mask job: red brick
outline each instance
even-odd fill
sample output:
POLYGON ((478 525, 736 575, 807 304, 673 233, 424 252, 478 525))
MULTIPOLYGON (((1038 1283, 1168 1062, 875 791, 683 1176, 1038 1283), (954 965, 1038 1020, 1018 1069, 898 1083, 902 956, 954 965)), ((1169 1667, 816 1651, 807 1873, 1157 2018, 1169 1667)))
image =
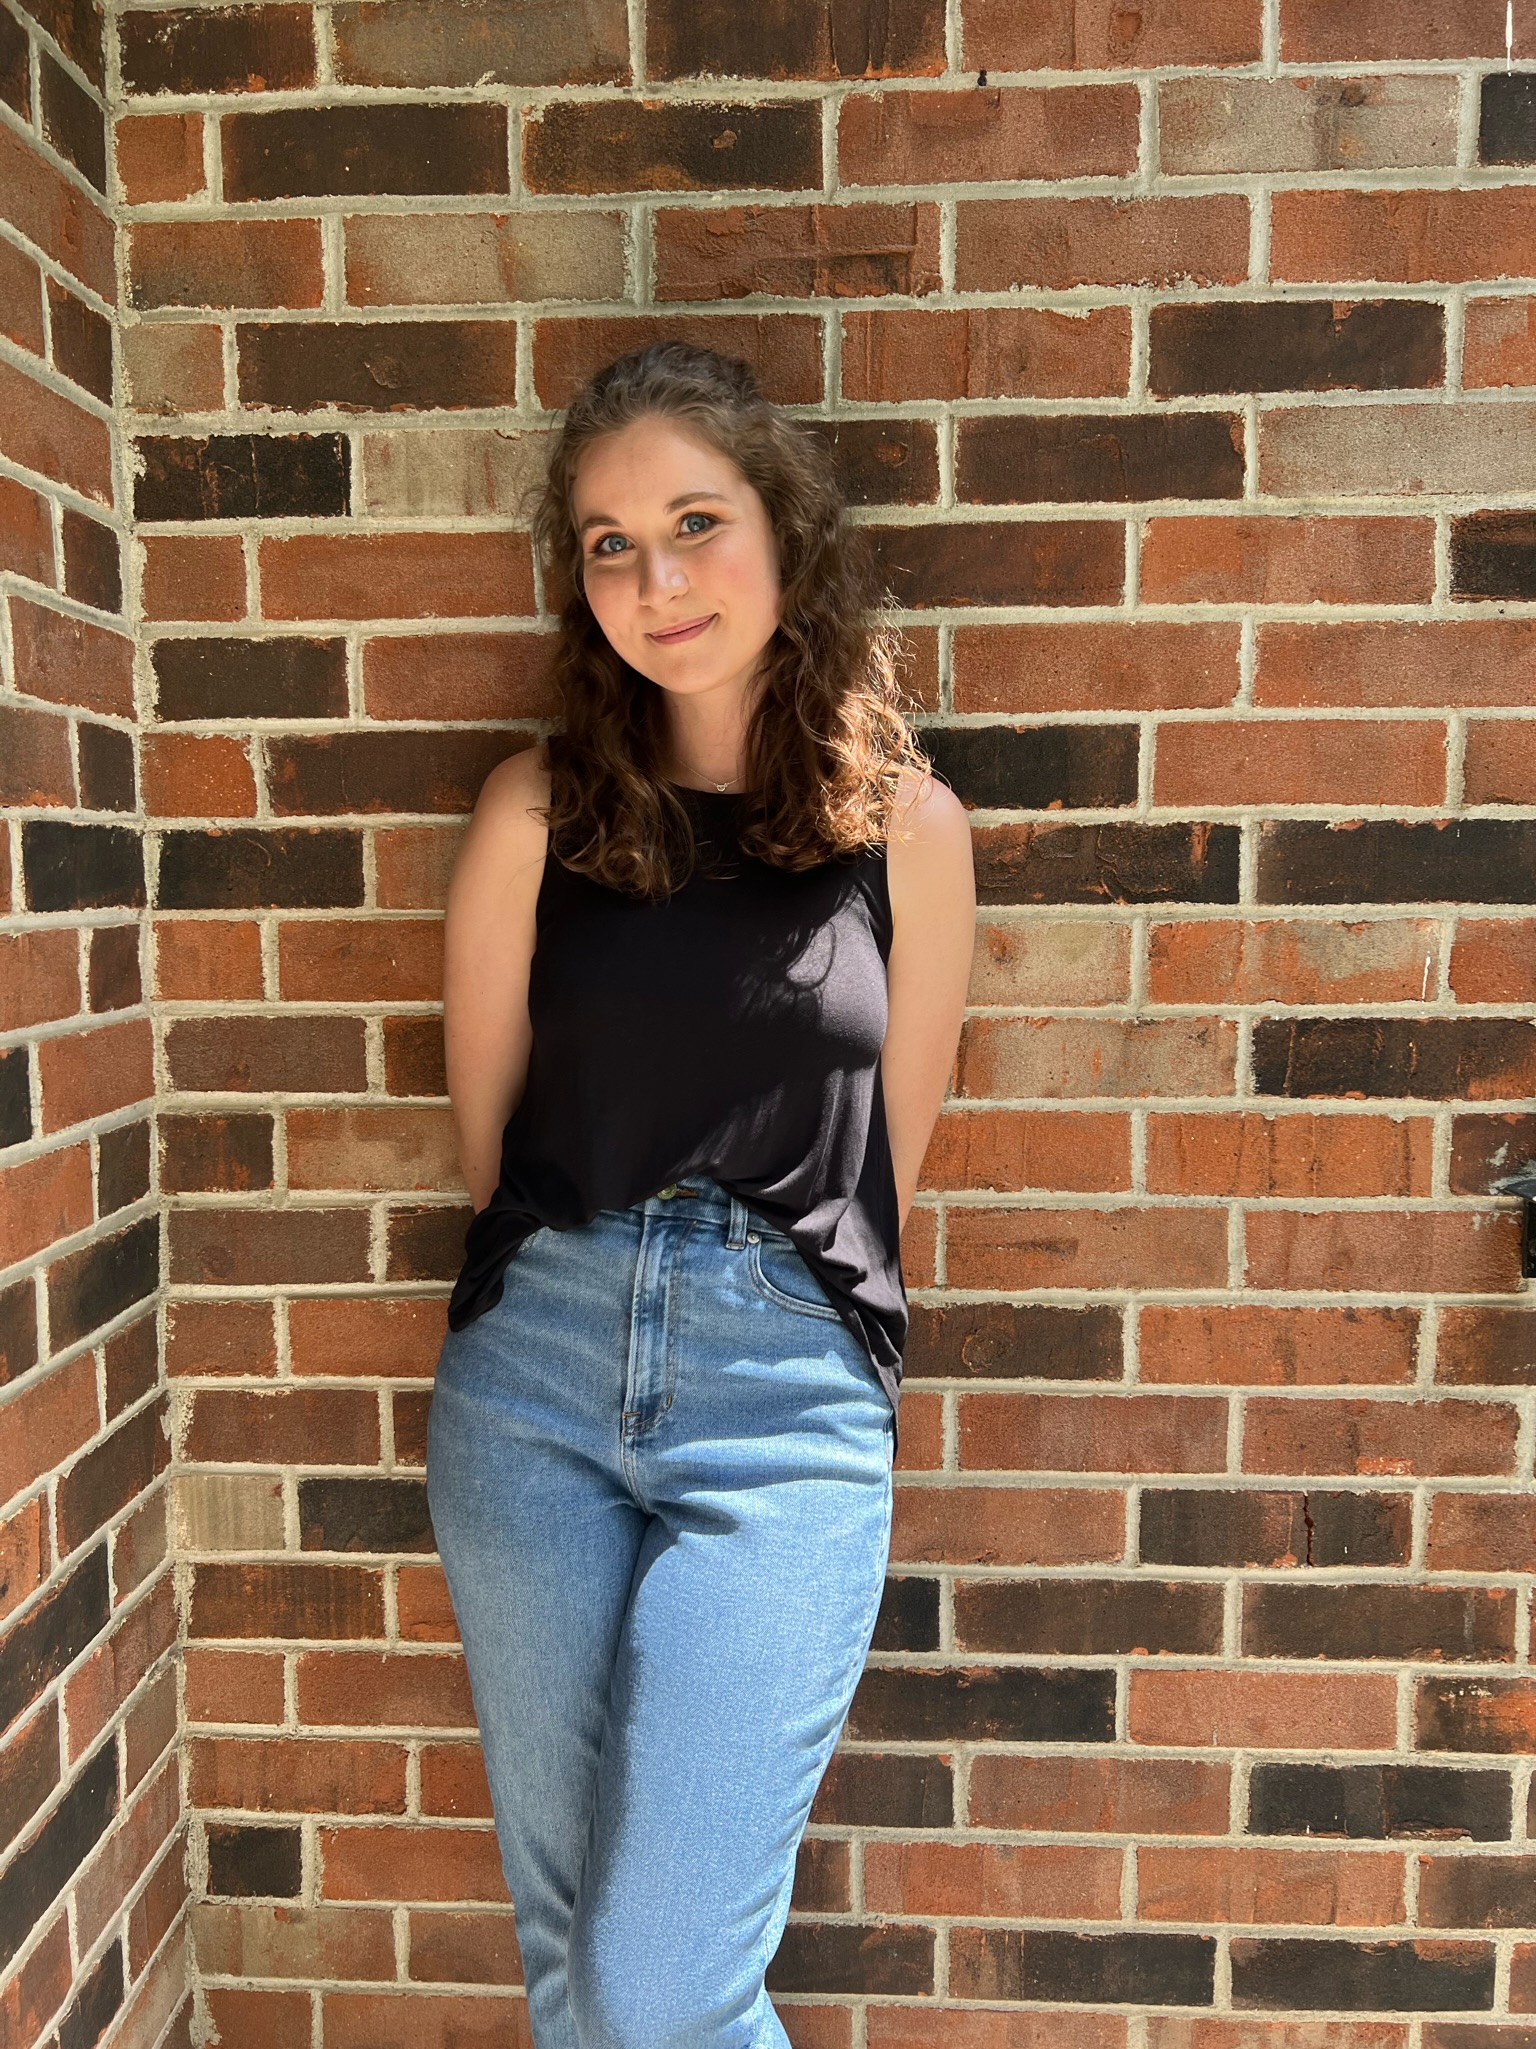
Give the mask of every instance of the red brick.
POLYGON ((456 1151, 452 1121, 447 1108, 293 1109, 287 1115, 288 1184, 295 1189, 449 1190, 463 1187, 456 1151))
POLYGON ((10 607, 13 642, 15 687, 24 694, 117 717, 133 717, 134 707, 131 640, 93 624, 13 596, 10 607))
POLYGON ((1398 1924, 1404 1917, 1404 1859, 1368 1851, 1298 1850, 1244 1845, 1234 1848, 1142 1846, 1137 1851, 1137 1912, 1147 1920, 1250 1926, 1289 1925, 1377 1928, 1398 1924))
POLYGON ((1130 1118, 1124 1114, 1085 1114, 994 1110, 957 1112, 940 1117, 923 1162, 921 1185, 934 1188, 1014 1190, 1031 1188, 1082 1191, 1130 1189, 1130 1118))
MULTIPOLYGON (((1332 2019, 1279 2021, 1174 2018, 1154 2017, 1148 2022, 1147 2049, 1407 2049, 1407 2024, 1400 2022, 1349 2022, 1332 2019)), ((1432 2028, 1425 2029, 1423 2049, 1500 2049, 1499 2043, 1474 2044, 1432 2040, 1432 2028)), ((1520 2049, 1520 2045, 1504 2041, 1502 2049, 1520 2049)))
POLYGON ((1125 1544, 1125 1499, 1118 1491, 1042 1488, 1032 1484, 1026 1487, 900 1488, 896 1491, 891 1557, 901 1564, 1044 1565, 1117 1562, 1123 1555, 1125 1544))
POLYGON ((369 1389, 301 1387, 272 1392, 214 1388, 197 1392, 186 1434, 184 1456, 193 1463, 229 1465, 373 1466, 380 1457, 378 1397, 369 1389))
POLYGON ((1533 233, 1536 229, 1536 190, 1522 184, 1457 190, 1321 191, 1284 190, 1273 194, 1270 273, 1274 281, 1348 281, 1455 282, 1528 274, 1533 233))
POLYGON ((1138 157, 1139 103, 1135 86, 1129 84, 1030 88, 969 87, 960 91, 928 90, 851 95, 843 101, 838 126, 838 170, 843 186, 928 185, 950 182, 1128 176, 1135 171, 1138 157))
POLYGON ((706 302, 762 294, 800 298, 884 295, 922 296, 940 288, 939 209, 933 202, 710 208, 659 209, 653 220, 657 300, 706 302))
POLYGON ((845 314, 842 323, 842 391, 845 398, 861 402, 1000 397, 1090 397, 1123 395, 1130 375, 1130 321, 1125 308, 1099 307, 1072 313, 1044 309, 982 307, 928 311, 900 309, 845 314))
POLYGON ((141 413, 168 414, 214 410, 222 406, 224 376, 221 334, 217 327, 179 323, 162 325, 141 323, 123 330, 121 339, 127 396, 132 406, 141 413))
POLYGON ((69 1364, 45 1371, 6 1404, 3 1412, 5 1427, 0 1433, 0 1501, 8 1501, 70 1458, 96 1434, 100 1423, 94 1356, 88 1352, 77 1355, 69 1364))
POLYGON ((282 998, 292 1001, 438 1001, 442 994, 442 920, 393 918, 284 922, 279 931, 279 984, 282 998))
POLYGON ((527 718, 546 719, 558 716, 558 700, 550 672, 554 637, 541 633, 438 634, 428 636, 396 635, 375 637, 364 644, 363 661, 364 697, 368 716, 378 719, 499 721, 527 718))
POLYGON ((1140 592, 1148 603, 1357 604, 1429 603, 1434 588, 1434 535, 1429 520, 1403 518, 1323 518, 1253 514, 1242 517, 1154 518, 1145 525, 1142 544, 1140 592))
POLYGON ((1432 1572, 1530 1573, 1536 1570, 1536 1500, 1527 1494, 1489 1494, 1445 1493, 1433 1496, 1426 1562, 1432 1572))
POLYGON ((0 333, 37 357, 42 358, 45 345, 41 273, 35 261, 23 251, 0 239, 0 333))
POLYGON ((1467 727, 1464 772, 1464 801, 1469 804, 1536 805, 1536 721, 1474 720, 1467 727))
POLYGON ((1536 298, 1526 294, 1510 297, 1478 296, 1467 299, 1463 348, 1462 384, 1466 389, 1536 385, 1536 298))
POLYGON ((1282 919, 1253 922, 1215 919, 1152 925, 1149 937, 1148 995, 1156 1004, 1279 1003, 1300 1004, 1423 1001, 1429 997, 1439 946, 1438 927, 1429 920, 1387 919, 1361 923, 1282 919))
POLYGON ((0 363, 0 453, 15 463, 107 505, 112 504, 111 433, 106 422, 62 394, 36 382, 11 363, 0 363))
POLYGON ((1276 1749, 1390 1750, 1395 1747, 1396 1682, 1392 1674, 1276 1673, 1187 1670, 1165 1671, 1144 1668, 1131 1671, 1128 1732, 1133 1743, 1276 1749))
POLYGON ((1145 1306, 1140 1315, 1139 1362, 1141 1379, 1155 1383, 1255 1385, 1401 1384, 1414 1379, 1418 1313, 1390 1308, 1298 1309, 1234 1303, 1229 1306, 1145 1306))
POLYGON ((43 1128, 48 1134, 145 1100, 154 1094, 151 1029, 148 1019, 132 1019, 95 1030, 42 1041, 36 1049, 43 1087, 43 1128))
POLYGON ((1518 1219, 1510 1212, 1399 1212, 1346 1213, 1255 1212, 1247 1223, 1248 1286, 1267 1289, 1356 1290, 1391 1293, 1465 1293, 1510 1292, 1519 1286, 1518 1219))
POLYGON ((55 581, 53 533, 46 499, 10 478, 0 478, 0 569, 9 571, 50 587, 55 581))
POLYGON ((6 1264, 17 1263, 91 1226, 93 1219, 92 1175, 89 1148, 80 1144, 0 1169, 0 1244, 4 1244, 6 1264))
POLYGON ((268 619, 495 616, 533 611, 532 557, 527 535, 508 531, 447 534, 306 535, 287 539, 264 539, 260 546, 262 609, 268 619))
POLYGON ((1236 1043, 1234 1026, 1214 1018, 1137 1020, 980 1017, 967 1022, 957 1056, 956 1094, 963 1097, 1131 1097, 1230 1095, 1233 1087, 1236 1043))
POLYGON ((1164 723, 1157 732, 1154 803, 1180 807, 1308 805, 1432 805, 1444 803, 1446 790, 1445 728, 1437 721, 1256 720, 1164 723))
POLYGON ((1000 70, 1147 69, 1171 66, 1241 64, 1255 61, 1262 55, 1262 18, 1259 0, 1181 0, 1176 5, 1107 11, 1066 4, 1022 8, 1008 0, 967 0, 964 9, 964 67, 990 66, 1000 70))
POLYGON ((377 1726, 392 1725, 473 1730, 477 1726, 463 1657, 453 1653, 437 1656, 357 1650, 301 1652, 297 1661, 298 1714, 301 1724, 377 1726))
POLYGON ((0 705, 0 801, 21 808, 73 808, 76 802, 75 775, 71 757, 68 721, 62 716, 22 706, 0 705))
POLYGON ((245 743, 227 735, 201 736, 161 731, 144 736, 142 764, 144 807, 150 817, 226 817, 254 816, 257 807, 255 781, 245 743))
POLYGON ((361 1208, 296 1208, 274 1212, 211 1204, 172 1214, 170 1221, 170 1280, 190 1286, 329 1286, 364 1282, 370 1278, 369 1214, 361 1208))
MULTIPOLYGON (((272 1813, 401 1814, 405 1809, 406 1754, 403 1744, 319 1737, 288 1738, 208 1736, 189 1740, 189 1797, 197 1806, 272 1813)), ((347 1960, 346 1976, 367 1976, 367 1956, 352 1951, 347 1960)), ((391 1949, 386 1939, 379 1944, 381 1962, 391 1949)), ((204 1966, 219 1969, 219 1960, 208 1959, 204 1966)))
POLYGON ((168 1376, 227 1374, 253 1377, 274 1375, 278 1367, 272 1309, 267 1303, 245 1302, 179 1301, 168 1305, 166 1319, 166 1359, 168 1376))
POLYGON ((293 1369, 296 1374, 431 1378, 446 1330, 444 1302, 436 1298, 346 1297, 331 1299, 296 1299, 289 1307, 290 1340, 293 1369))
POLYGON ((1088 1209, 989 1208, 951 1207, 946 1222, 947 1270, 950 1286, 979 1289, 1120 1288, 1155 1287, 1202 1288, 1224 1286, 1227 1270, 1225 1213, 1216 1209, 1122 1208, 1100 1211, 1088 1209))
POLYGON ((1536 1002, 1536 928, 1528 921, 1467 919, 1459 922, 1451 956, 1450 981, 1453 993, 1463 1003, 1515 1003, 1536 1002))
POLYGON ((666 339, 683 339, 747 361, 756 372, 767 398, 781 404, 816 404, 824 396, 820 322, 800 315, 673 315, 538 320, 534 336, 534 379, 540 403, 551 408, 565 407, 596 371, 623 352, 666 339))
POLYGON ((1137 1835, 1178 1834, 1225 1835, 1229 1824, 1229 1770, 1225 1764, 1155 1760, 1133 1757, 1029 1756, 978 1750, 971 1762, 968 1817, 972 1827, 1023 1830, 1101 1831, 1137 1835))
POLYGON ((1292 1398, 1250 1401, 1245 1418, 1244 1471, 1269 1474, 1490 1475, 1513 1473, 1518 1427, 1518 1411, 1505 1404, 1444 1398, 1423 1402, 1292 1398))
POLYGON ((1226 1399, 1159 1395, 1043 1394, 964 1392, 959 1397, 959 1448, 961 1469, 1039 1472, 1216 1472, 1226 1468, 1227 1408, 1226 1399))
POLYGON ((260 929, 249 921, 201 919, 159 920, 155 922, 156 991, 160 999, 171 1002, 207 1002, 259 1000, 263 993, 260 929))
POLYGON ((114 134, 119 177, 125 202, 130 205, 179 201, 201 193, 205 186, 202 115, 195 113, 130 115, 117 121, 114 134))
POLYGON ((114 230, 104 208, 44 158, 15 127, 0 128, 0 216, 104 300, 115 301, 114 230))
POLYGON ((150 621, 234 621, 246 615, 246 577, 244 551, 238 536, 154 536, 143 536, 145 555, 142 589, 143 615, 150 621))
POLYGON ((319 223, 305 220, 243 219, 139 223, 128 232, 128 263, 132 304, 141 309, 172 306, 228 308, 318 307, 322 302, 323 274, 319 223))
POLYGON ((1147 1187, 1149 1192, 1169 1194, 1298 1197, 1421 1196, 1430 1194, 1433 1132, 1430 1120, 1341 1115, 1243 1113, 1235 1115, 1153 1115, 1147 1129, 1147 1187))
POLYGON ((968 1000, 975 1005, 1091 1005, 1126 1001, 1129 994, 1129 934, 1126 927, 1101 921, 989 922, 984 911, 978 926, 968 1000))
POLYGON ((1043 1844, 896 1842, 876 1839, 866 1844, 864 1854, 864 1905, 874 1914, 907 1917, 934 1915, 1040 1916, 1055 1919, 1118 1919, 1121 1854, 1116 1848, 1043 1844))
POLYGON ((1456 703, 1461 707, 1528 706, 1536 689, 1536 620, 1491 618, 1438 624, 1383 621, 1312 626, 1294 623, 1259 626, 1255 702, 1265 707, 1340 706, 1380 707, 1443 706, 1447 699, 1447 678, 1454 675, 1456 703))
POLYGON ((62 929, 35 929, 0 936, 0 1032, 9 1032, 74 1015, 81 1007, 78 940, 75 932, 62 929))
POLYGON ((226 1984, 209 1986, 207 1993, 208 2009, 221 2042, 231 2049, 260 2045, 260 2049, 307 2049, 311 2036, 311 1997, 309 1991, 286 1991, 226 1984))
POLYGON ((374 833, 378 906, 390 909, 441 909, 445 904, 450 873, 463 837, 463 826, 404 826, 374 833))
POLYGON ((468 9, 450 0, 398 9, 385 0, 363 0, 338 7, 334 18, 337 76, 351 83, 388 86, 565 85, 629 82, 627 20, 622 0, 585 0, 581 7, 540 6, 531 11, 521 0, 494 0, 468 9))
POLYGON ((1109 623, 960 626, 953 639, 954 709, 957 713, 1003 713, 1214 708, 1232 703, 1238 690, 1238 628, 1222 623, 1181 625, 1156 621, 1132 626, 1109 623))
MULTIPOLYGON (((328 1900, 442 1901, 509 1900, 493 1830, 438 1827, 411 1833, 409 1863, 402 1864, 395 1848, 401 1837, 395 1829, 322 1827, 319 1833, 323 1875, 323 1897, 328 1900)), ((371 2025, 364 2021, 345 2049, 362 2049, 365 2043, 378 2040, 398 2010, 398 1995, 390 1994, 388 2013, 374 2012, 371 2025)), ((336 1994, 329 1994, 327 2004, 334 2006, 336 1994)))
MULTIPOLYGON (((1450 11, 1430 0, 1356 0, 1344 14, 1329 0, 1287 0, 1281 31, 1281 58, 1284 63, 1357 62, 1503 56, 1505 52, 1505 10, 1498 0, 1464 0, 1450 11)), ((1536 53, 1526 24, 1517 11, 1514 54, 1523 57, 1536 53)))
POLYGON ((489 305, 534 300, 612 300, 624 298, 624 224, 620 215, 591 212, 502 214, 434 212, 400 215, 364 214, 346 219, 346 299, 353 305, 489 305))
POLYGON ((961 290, 1000 291, 1019 285, 1062 291, 1080 285, 1168 287, 1243 283, 1249 272, 1249 205, 1239 194, 1210 194, 1186 197, 1109 197, 961 200, 957 205, 957 287, 961 290))

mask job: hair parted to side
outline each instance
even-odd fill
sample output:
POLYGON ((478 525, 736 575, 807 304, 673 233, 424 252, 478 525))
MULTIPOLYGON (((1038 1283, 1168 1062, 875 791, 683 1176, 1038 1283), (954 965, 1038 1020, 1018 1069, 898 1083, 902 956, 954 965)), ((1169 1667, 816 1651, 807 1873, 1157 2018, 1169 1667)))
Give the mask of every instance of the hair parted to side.
POLYGON ((797 871, 885 840, 904 767, 932 774, 908 718, 909 699, 897 681, 898 634, 889 621, 863 536, 849 523, 826 440, 765 400, 747 364, 686 343, 670 340, 628 353, 597 374, 569 406, 554 442, 546 486, 534 520, 535 539, 555 583, 566 590, 553 669, 562 700, 563 728, 549 735, 551 840, 565 865, 634 896, 663 898, 687 880, 696 858, 687 807, 664 780, 666 717, 662 689, 630 667, 610 645, 584 597, 582 547, 572 509, 579 459, 596 439, 657 414, 686 423, 732 461, 761 496, 777 541, 782 598, 779 625, 764 652, 760 688, 747 733, 742 848, 769 864, 797 871))

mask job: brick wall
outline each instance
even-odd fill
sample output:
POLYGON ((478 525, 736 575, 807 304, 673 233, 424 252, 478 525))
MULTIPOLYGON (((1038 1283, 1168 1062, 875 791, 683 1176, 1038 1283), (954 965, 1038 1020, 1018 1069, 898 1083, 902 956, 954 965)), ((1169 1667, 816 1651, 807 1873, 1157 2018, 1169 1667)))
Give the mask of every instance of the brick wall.
MULTIPOLYGON (((0 492, 16 492, 5 717, 30 716, 18 846, 48 847, 46 806, 136 803, 106 772, 140 711, 166 1250, 162 1369, 174 1394, 184 1757, 198 2022, 231 2049, 525 2041, 515 1940, 422 1479, 429 1381, 463 1224, 436 1026, 440 902, 458 827, 488 766, 552 715, 525 503, 551 410, 622 346, 680 331, 748 355, 773 396, 826 423, 901 604, 930 751, 974 811, 982 910, 970 1020, 903 1250, 914 1303, 890 1590, 847 1734, 817 1803, 771 1985, 798 2049, 1529 2049, 1536 2036, 1532 1441, 1536 1335, 1502 1180, 1536 1152, 1536 176, 1536 20, 1498 0, 949 1, 385 0, 121 10, 108 25, 126 433, 136 697, 101 579, 112 500, 109 394, 83 367, 113 299, 109 229, 84 196, 101 81, 68 0, 40 7, 41 156, 69 200, 16 176, 0 261, 45 268, 53 309, 0 348, 0 379, 32 371, 38 411, 0 412, 0 492)), ((34 859, 88 902, 41 905, 21 859, 4 945, 60 947, 27 976, 48 1015, 26 1065, 18 1174, 75 1176, 44 1323, 61 1369, 22 1368, 16 1399, 70 1418, 18 1483, 55 1511, 32 1572, 68 1581, 74 1449, 155 1411, 153 1358, 55 1318, 80 1256, 148 1214, 86 1188, 143 1123, 142 1008, 98 1022, 97 971, 124 943, 53 934, 123 924, 132 842, 70 819, 69 852, 34 859), (49 1117, 49 1090, 88 1025, 124 1082, 49 1117)), ((170 1603, 138 1524, 113 1536, 114 1601, 170 1603)), ((112 1461, 111 1517, 153 1478, 148 1434, 112 1461)), ((125 1726, 125 1785, 161 1727, 163 1686, 125 1726)), ((15 153, 35 105, 13 57, 0 144, 15 153)), ((179 1865, 128 1940, 133 1972, 174 1904, 179 1865)))
POLYGON ((168 1414, 158 1343, 159 1219, 152 1195, 153 1036, 142 983, 144 880, 132 651, 123 606, 124 452, 114 414, 115 232, 108 192, 103 23, 82 1, 0 13, 0 799, 8 816, 0 840, 0 2042, 84 2049, 104 2035, 125 2046, 160 2040, 186 1982, 184 1810, 178 1755, 177 1610, 167 1531, 168 1414))

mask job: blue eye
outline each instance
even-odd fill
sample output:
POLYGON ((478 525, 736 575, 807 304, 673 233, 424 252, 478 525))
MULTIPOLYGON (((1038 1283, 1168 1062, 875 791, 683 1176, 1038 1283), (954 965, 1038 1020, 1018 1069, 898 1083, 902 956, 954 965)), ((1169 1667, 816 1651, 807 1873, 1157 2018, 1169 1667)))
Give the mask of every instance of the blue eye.
POLYGON ((689 521, 696 520, 703 522, 703 529, 694 529, 698 531, 705 529, 717 523, 712 516, 697 512, 693 512, 684 516, 684 523, 685 530, 689 521))
POLYGON ((602 555, 607 552, 607 542, 612 541, 618 542, 621 546, 628 545, 623 541, 623 537, 615 534, 610 534, 601 538, 592 551, 595 556, 602 555))

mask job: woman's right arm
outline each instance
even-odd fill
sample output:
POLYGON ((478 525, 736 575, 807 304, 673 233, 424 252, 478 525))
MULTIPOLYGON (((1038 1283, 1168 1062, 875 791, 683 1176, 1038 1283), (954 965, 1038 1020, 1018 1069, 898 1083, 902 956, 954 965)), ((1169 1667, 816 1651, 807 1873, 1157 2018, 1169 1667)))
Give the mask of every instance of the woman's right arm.
POLYGON ((549 776, 541 744, 501 762, 486 781, 454 868, 447 904, 444 979, 446 1073, 461 1166, 476 1212, 486 1207, 499 1182, 502 1133, 525 1086, 532 1034, 528 1011, 529 970, 535 942, 535 909, 547 849, 547 826, 529 807, 548 803, 549 776))

